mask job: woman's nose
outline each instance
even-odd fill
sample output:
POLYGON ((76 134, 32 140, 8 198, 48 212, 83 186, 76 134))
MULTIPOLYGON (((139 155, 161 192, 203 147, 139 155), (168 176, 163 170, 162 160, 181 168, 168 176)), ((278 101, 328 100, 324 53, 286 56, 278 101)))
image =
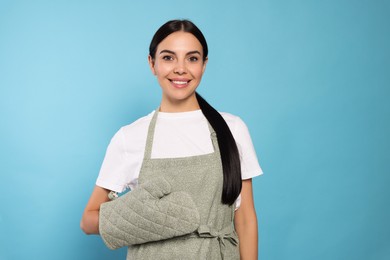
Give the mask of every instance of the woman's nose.
POLYGON ((174 73, 180 74, 180 75, 185 73, 187 72, 186 68, 185 63, 184 61, 178 61, 176 64, 176 65, 174 69, 174 73))

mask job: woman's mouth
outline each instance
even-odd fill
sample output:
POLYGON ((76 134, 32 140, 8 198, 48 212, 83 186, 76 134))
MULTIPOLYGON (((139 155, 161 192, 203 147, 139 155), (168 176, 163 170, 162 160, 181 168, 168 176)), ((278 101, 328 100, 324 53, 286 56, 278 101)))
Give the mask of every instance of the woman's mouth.
POLYGON ((170 80, 171 83, 174 87, 179 88, 183 88, 188 86, 190 81, 191 80, 178 80, 174 79, 176 80, 170 80))

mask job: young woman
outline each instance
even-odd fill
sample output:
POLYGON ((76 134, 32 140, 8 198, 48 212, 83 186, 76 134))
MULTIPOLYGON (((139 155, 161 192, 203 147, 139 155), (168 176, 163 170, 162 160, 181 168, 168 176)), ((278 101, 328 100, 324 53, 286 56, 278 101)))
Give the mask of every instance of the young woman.
MULTIPOLYGON (((155 75, 162 90, 162 98, 158 109, 119 130, 112 139, 103 162, 95 188, 85 209, 81 222, 81 229, 88 234, 99 234, 99 217, 101 205, 110 205, 109 196, 113 192, 122 192, 126 189, 137 190, 137 187, 161 176, 168 180, 171 190, 185 192, 192 200, 199 215, 199 228, 190 234, 172 238, 129 246, 127 259, 257 259, 258 241, 256 216, 252 192, 252 178, 262 174, 247 127, 241 119, 228 113, 219 113, 195 91, 200 83, 208 61, 208 49, 206 41, 200 30, 189 20, 172 20, 161 26, 151 41, 148 60, 151 71, 155 75)), ((129 224, 137 226, 138 222, 129 224)))

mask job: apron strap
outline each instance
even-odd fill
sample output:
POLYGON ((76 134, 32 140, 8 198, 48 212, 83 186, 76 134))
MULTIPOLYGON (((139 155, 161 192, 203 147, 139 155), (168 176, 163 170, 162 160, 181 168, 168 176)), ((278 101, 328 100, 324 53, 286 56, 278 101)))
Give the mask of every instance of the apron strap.
POLYGON ((212 142, 214 150, 215 153, 219 154, 219 147, 218 142, 217 135, 215 131, 209 122, 207 121, 210 133, 210 135, 212 142))
POLYGON ((147 138, 146 143, 144 157, 144 159, 150 159, 151 157, 152 148, 155 129, 159 107, 154 111, 154 114, 151 120, 148 130, 147 138))

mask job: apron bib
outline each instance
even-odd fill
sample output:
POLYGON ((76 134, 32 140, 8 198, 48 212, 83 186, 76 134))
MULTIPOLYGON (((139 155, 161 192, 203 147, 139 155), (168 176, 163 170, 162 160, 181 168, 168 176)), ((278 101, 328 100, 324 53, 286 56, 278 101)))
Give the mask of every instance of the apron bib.
POLYGON ((238 237, 234 229, 233 216, 234 218, 234 205, 230 206, 222 203, 221 201, 223 182, 223 174, 222 165, 218 143, 215 132, 209 124, 210 134, 214 149, 213 153, 202 155, 178 158, 151 158, 154 133, 158 114, 158 108, 154 114, 149 126, 144 157, 138 181, 141 184, 148 180, 161 176, 167 179, 170 183, 172 187, 172 192, 177 191, 183 191, 189 194, 195 203, 200 215, 200 226, 197 231, 191 234, 171 239, 131 246, 128 249, 127 260, 134 259, 208 259, 214 260, 223 259, 239 259, 238 237))

